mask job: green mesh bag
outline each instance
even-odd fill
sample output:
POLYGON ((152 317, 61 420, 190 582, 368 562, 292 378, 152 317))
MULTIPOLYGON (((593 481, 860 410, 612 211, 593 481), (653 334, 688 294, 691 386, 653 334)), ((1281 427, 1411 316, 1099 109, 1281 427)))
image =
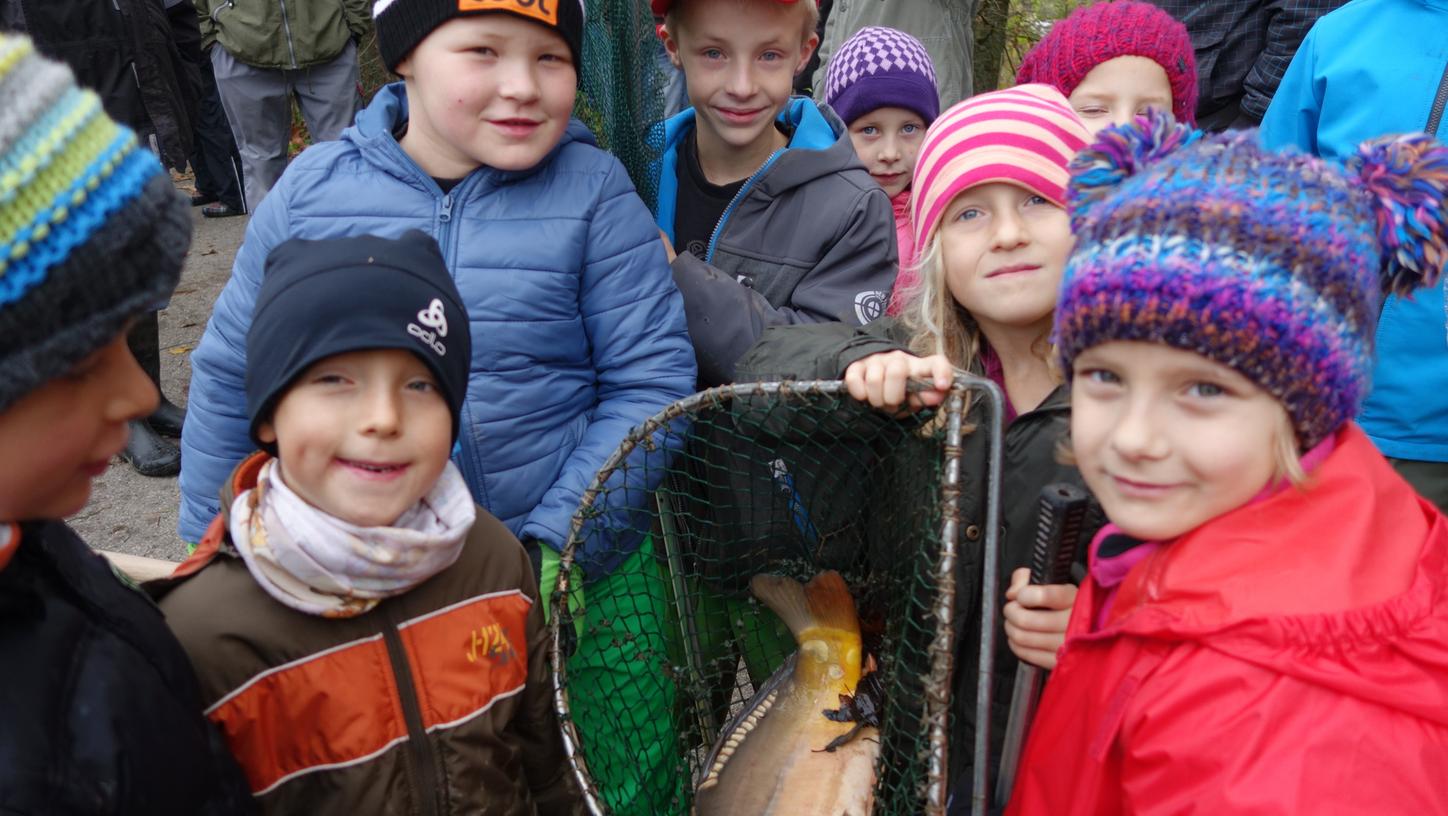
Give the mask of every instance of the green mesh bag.
MULTIPOLYGON (((702 764, 723 727, 797 647, 787 628, 748 590, 751 576, 774 573, 804 581, 824 570, 838 570, 853 596, 867 653, 874 657, 882 687, 874 814, 944 813, 952 671, 990 672, 991 649, 980 650, 974 666, 956 667, 955 610, 978 603, 985 612, 980 639, 989 645, 995 622, 995 576, 1001 396, 993 383, 961 374, 941 410, 908 419, 894 420, 850 398, 840 382, 767 383, 719 387, 679 401, 629 434, 585 492, 558 562, 549 602, 555 701, 571 763, 595 814, 690 814, 702 764), (988 434, 987 535, 969 560, 976 575, 961 577, 957 561, 962 442, 965 433, 988 434)), ((988 710, 990 683, 983 683, 977 711, 988 710)))
POLYGON ((657 162, 662 150, 663 101, 667 78, 658 61, 664 49, 658 38, 649 4, 641 0, 587 0, 578 94, 574 114, 587 124, 603 148, 619 158, 645 203, 653 210, 657 197, 657 162))

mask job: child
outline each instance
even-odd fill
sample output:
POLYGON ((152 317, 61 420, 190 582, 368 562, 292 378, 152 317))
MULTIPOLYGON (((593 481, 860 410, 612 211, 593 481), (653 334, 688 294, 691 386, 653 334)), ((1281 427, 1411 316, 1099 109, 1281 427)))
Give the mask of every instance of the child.
POLYGON ((1017 83, 1039 82, 1053 85, 1066 95, 1093 135, 1106 127, 1131 122, 1135 116, 1153 107, 1171 111, 1178 121, 1194 125, 1198 82, 1193 46, 1185 26, 1152 3, 1120 0, 1079 7, 1063 20, 1055 23, 1045 37, 1025 55, 1017 74, 1017 83))
MULTIPOLYGON (((1287 70, 1262 122, 1262 141, 1273 150, 1289 144, 1326 159, 1350 156, 1359 142, 1388 133, 1422 131, 1448 139, 1448 60, 1442 32, 1448 29, 1448 4, 1418 0, 1378 0, 1350 5, 1323 16, 1306 36, 1287 70)), ((1444 328, 1448 323, 1444 279, 1437 281, 1436 290, 1413 298, 1386 297, 1375 337, 1374 383, 1358 419, 1362 428, 1405 478, 1441 509, 1448 511, 1448 355, 1444 348, 1444 328)))
POLYGON ((911 35, 886 27, 866 27, 845 42, 830 61, 826 75, 824 100, 846 124, 855 151, 870 173, 890 197, 895 217, 899 270, 887 313, 899 314, 902 290, 912 288, 917 279, 914 267, 914 239, 910 216, 910 184, 916 160, 926 130, 940 113, 934 66, 923 44, 911 35))
MULTIPOLYGON (((693 389, 694 368, 679 298, 645 209, 616 159, 597 148, 583 124, 571 118, 583 14, 578 0, 539 5, 501 0, 474 14, 447 0, 384 0, 376 5, 376 25, 383 58, 405 81, 385 86, 340 140, 310 147, 290 168, 253 218, 229 282, 193 358, 192 409, 183 440, 181 535, 196 541, 218 509, 215 495, 228 473, 251 449, 241 407, 245 335, 266 255, 287 237, 319 238, 371 232, 393 236, 417 228, 435 236, 465 299, 477 339, 456 460, 476 500, 534 550, 561 548, 583 489, 629 428, 693 389)), ((612 564, 591 564, 605 574, 612 564)))
POLYGON ((653 12, 665 15, 664 45, 672 61, 682 68, 693 107, 666 121, 656 222, 671 249, 678 248, 672 270, 683 296, 702 386, 734 382, 736 362, 769 325, 839 321, 860 325, 882 316, 897 267, 890 199, 860 164, 835 112, 804 98, 790 99, 793 81, 817 44, 818 7, 806 0, 652 0, 653 12))
POLYGON ((0 164, 5 167, 0 217, 0 447, 7 463, 0 475, 0 758, 0 813, 240 814, 253 812, 244 781, 215 729, 205 721, 192 667, 155 607, 60 520, 85 507, 92 484, 127 443, 127 425, 156 409, 158 393, 127 348, 127 329, 174 290, 190 240, 190 209, 154 156, 139 145, 135 134, 107 118, 95 93, 77 88, 69 68, 39 57, 26 37, 0 36, 0 164))
POLYGON ((1158 113, 1136 127, 1110 131, 1077 159, 1072 195, 1077 248, 1069 264, 1056 319, 1059 361, 1072 378, 1072 444, 1080 470, 1112 522, 1093 542, 1089 572, 1027 746, 1010 814, 1193 813, 1448 814, 1441 783, 1448 770, 1448 522, 1398 476, 1351 420, 1367 389, 1380 293, 1433 282, 1448 255, 1448 230, 1438 216, 1448 192, 1448 148, 1421 134, 1365 144, 1345 166, 1295 153, 1266 153, 1251 131, 1199 139, 1158 113))
POLYGON ((471 357, 470 326, 459 295, 433 239, 415 230, 393 240, 370 236, 282 243, 271 254, 247 338, 246 405, 252 439, 263 449, 240 464, 222 490, 223 508, 194 555, 155 591, 200 677, 208 716, 221 727, 265 812, 562 813, 579 805, 552 710, 543 611, 528 556, 500 520, 476 509, 459 470, 447 457, 459 433, 471 357))
MULTIPOLYGON (((921 260, 921 279, 899 318, 888 318, 861 330, 825 327, 771 329, 739 364, 751 379, 831 379, 843 376, 853 397, 889 411, 939 405, 957 367, 993 378, 1006 392, 1008 423, 1005 442, 1003 571, 1028 564, 1041 488, 1058 481, 1080 481, 1074 469, 1057 463, 1056 450, 1069 418, 1066 392, 1048 363, 1048 341, 1059 282, 1073 243, 1064 206, 1068 161, 1088 140, 1087 130, 1059 92, 1045 85, 1027 85, 973 97, 944 112, 927 133, 914 174, 913 218, 921 260), (907 399, 904 387, 909 377, 927 377, 936 388, 907 399)), ((974 483, 963 490, 975 499, 963 518, 962 587, 978 586, 978 544, 984 519, 985 435, 974 434, 967 454, 975 464, 961 469, 974 483)), ((970 806, 968 763, 972 739, 975 672, 959 671, 957 677, 958 728, 951 734, 956 806, 970 806)), ((1015 664, 1000 648, 995 735, 1002 733, 1015 664)), ((969 590, 962 592, 962 632, 978 621, 969 590)), ((1068 609, 1075 589, 1058 586, 1049 601, 1056 609, 1068 609)), ((961 653, 974 655, 977 644, 965 641, 961 653)))
MULTIPOLYGON (((583 29, 582 0, 536 1, 378 0, 373 11, 382 60, 405 80, 382 88, 340 140, 311 147, 293 163, 253 217, 233 273, 194 356, 191 407, 183 442, 181 533, 195 540, 218 510, 215 496, 233 467, 253 449, 242 404, 245 339, 265 257, 286 237, 327 238, 368 233, 392 236, 417 228, 435 237, 459 289, 475 338, 455 460, 475 500, 523 542, 549 592, 583 491, 629 429, 693 390, 696 372, 680 299, 649 216, 617 159, 599 149, 584 124, 572 118, 583 29)), ((634 676, 662 672, 663 647, 626 632, 636 608, 624 583, 657 568, 648 541, 584 535, 577 562, 588 578, 586 621, 570 673, 608 697, 612 684, 634 688, 634 676)), ((649 727, 667 728, 672 699, 648 700, 630 706, 649 727)), ((640 483, 637 490, 610 491, 616 497, 644 497, 655 485, 640 483)), ((637 478, 663 469, 629 468, 637 478)))

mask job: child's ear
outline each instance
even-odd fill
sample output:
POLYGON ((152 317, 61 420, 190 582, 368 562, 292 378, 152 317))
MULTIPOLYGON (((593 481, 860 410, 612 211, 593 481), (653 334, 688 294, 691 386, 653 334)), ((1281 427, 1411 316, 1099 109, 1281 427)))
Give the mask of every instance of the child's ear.
POLYGON ((393 70, 393 73, 404 80, 410 79, 412 74, 411 67, 411 54, 401 60, 393 70))
POLYGON ((277 437, 273 424, 268 420, 264 420, 257 425, 257 438, 264 444, 271 445, 275 445, 277 441, 277 437))
POLYGON ((658 34, 664 46, 667 55, 672 65, 676 68, 682 68, 679 52, 679 45, 673 34, 669 31, 667 26, 663 26, 658 29, 658 34))
POLYGON ((795 70, 795 76, 799 76, 803 71, 809 62, 819 44, 820 39, 817 33, 812 32, 806 39, 803 44, 800 59, 795 70))

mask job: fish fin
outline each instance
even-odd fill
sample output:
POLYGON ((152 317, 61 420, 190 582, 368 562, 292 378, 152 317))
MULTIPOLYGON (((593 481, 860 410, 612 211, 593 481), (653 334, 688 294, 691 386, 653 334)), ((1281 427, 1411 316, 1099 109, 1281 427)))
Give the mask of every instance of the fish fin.
POLYGON ((750 583, 751 590, 756 597, 777 614, 798 641, 803 631, 818 627, 858 632, 858 621, 853 600, 843 579, 835 570, 821 572, 804 585, 786 576, 763 574, 754 576, 750 583))

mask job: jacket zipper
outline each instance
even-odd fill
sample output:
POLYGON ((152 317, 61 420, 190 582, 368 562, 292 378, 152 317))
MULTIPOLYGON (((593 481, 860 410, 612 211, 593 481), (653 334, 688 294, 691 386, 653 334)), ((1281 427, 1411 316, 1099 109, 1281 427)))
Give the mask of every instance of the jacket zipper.
POLYGON ((750 176, 740 188, 722 214, 711 236, 704 259, 705 263, 712 263, 718 240, 723 228, 736 207, 754 184, 788 148, 788 145, 773 152, 763 165, 750 176))
POLYGON ((291 61, 291 68, 296 70, 299 66, 296 56, 292 34, 289 23, 286 0, 279 0, 282 17, 283 28, 291 61))
POLYGON ((411 761, 412 773, 419 810, 425 816, 441 816, 445 811, 445 804, 442 800, 444 787, 438 773, 438 766, 424 726, 414 684, 404 648, 396 625, 389 617, 383 633, 408 732, 407 750, 411 761))
POLYGON ((1430 114, 1425 130, 1429 135, 1435 135, 1444 113, 1445 108, 1448 104, 1448 66, 1445 66, 1430 114))

